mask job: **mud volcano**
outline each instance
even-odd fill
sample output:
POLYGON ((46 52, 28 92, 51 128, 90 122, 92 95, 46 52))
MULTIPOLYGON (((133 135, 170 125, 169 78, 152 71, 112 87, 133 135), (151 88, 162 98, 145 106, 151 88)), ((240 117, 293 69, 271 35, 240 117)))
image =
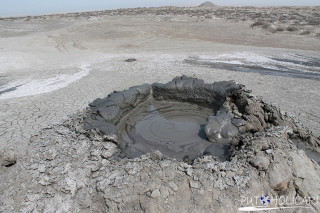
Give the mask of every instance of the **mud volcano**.
MULTIPOLYGON (((168 83, 136 86, 121 92, 115 92, 103 99, 97 99, 84 111, 74 115, 62 123, 42 130, 31 138, 28 152, 12 165, 14 157, 13 152, 0 153, 1 176, 4 181, 0 182, 0 188, 4 189, 0 196, 0 211, 9 212, 93 212, 195 212, 238 212, 240 207, 248 207, 247 203, 240 200, 241 196, 256 198, 267 194, 272 200, 284 195, 291 200, 317 199, 320 194, 319 138, 294 122, 293 118, 281 113, 279 109, 253 96, 244 87, 233 82, 218 82, 206 85, 202 80, 183 76, 174 79, 168 83)), ((308 212, 319 212, 320 204, 305 203, 308 212)), ((271 207, 282 206, 273 203, 271 207)))
POLYGON ((284 118, 277 108, 263 103, 250 96, 249 92, 245 91, 242 86, 230 81, 216 82, 208 85, 202 80, 184 76, 175 78, 166 84, 155 83, 151 85, 147 84, 136 86, 120 92, 113 92, 103 99, 97 99, 89 104, 90 108, 85 118, 84 128, 91 134, 102 134, 105 140, 115 142, 121 151, 113 155, 114 158, 134 158, 149 153, 160 151, 164 157, 187 161, 191 161, 203 155, 211 155, 222 161, 228 160, 230 156, 229 150, 232 144, 237 144, 242 133, 255 133, 279 124, 295 127, 293 121, 284 118))

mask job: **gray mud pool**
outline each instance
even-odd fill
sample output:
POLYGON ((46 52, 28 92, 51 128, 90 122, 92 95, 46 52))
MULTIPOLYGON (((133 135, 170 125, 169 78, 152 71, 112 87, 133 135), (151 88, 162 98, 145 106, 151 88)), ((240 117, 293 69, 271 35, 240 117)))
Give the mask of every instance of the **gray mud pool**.
MULTIPOLYGON (((142 104, 120 121, 118 128, 120 130, 119 135, 122 147, 122 151, 127 157, 132 158, 137 157, 145 153, 152 152, 159 150, 164 156, 179 159, 190 159, 192 160, 204 154, 206 148, 214 143, 208 141, 204 129, 205 125, 209 116, 214 114, 213 109, 200 106, 193 104, 178 102, 162 101, 158 101, 151 99, 142 104)), ((217 144, 216 150, 219 155, 217 157, 221 160, 225 160, 226 156, 225 155, 224 144, 217 144)))

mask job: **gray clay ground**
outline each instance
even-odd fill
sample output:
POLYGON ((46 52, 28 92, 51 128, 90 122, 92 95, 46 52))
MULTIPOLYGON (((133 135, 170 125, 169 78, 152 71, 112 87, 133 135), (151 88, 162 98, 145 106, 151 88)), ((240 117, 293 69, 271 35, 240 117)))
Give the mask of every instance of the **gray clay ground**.
MULTIPOLYGON (((309 159, 304 152, 296 148, 294 141, 290 139, 294 126, 280 124, 269 129, 261 129, 255 134, 245 134, 233 145, 230 161, 220 162, 210 156, 200 158, 191 164, 173 159, 163 159, 160 153, 147 154, 135 159, 116 161, 109 157, 119 150, 114 143, 108 142, 98 134, 89 135, 80 128, 84 111, 88 104, 97 98, 103 98, 115 90, 119 91, 138 85, 157 82, 165 83, 180 75, 194 76, 208 83, 227 80, 235 80, 269 103, 278 106, 314 133, 315 137, 309 141, 309 132, 301 129, 300 133, 316 149, 316 139, 320 134, 320 92, 319 75, 320 46, 318 17, 319 7, 301 8, 163 8, 128 10, 34 17, 0 19, 0 141, 1 163, 10 167, 0 166, 0 212, 211 212, 234 212, 242 205, 241 196, 260 196, 267 193, 271 198, 282 195, 293 197, 320 197, 320 177, 319 164, 309 159), (299 27, 294 30, 291 25, 299 27)), ((309 209, 286 210, 288 212, 319 212, 319 206, 314 205, 309 209)), ((248 115, 256 113, 253 109, 248 115)))

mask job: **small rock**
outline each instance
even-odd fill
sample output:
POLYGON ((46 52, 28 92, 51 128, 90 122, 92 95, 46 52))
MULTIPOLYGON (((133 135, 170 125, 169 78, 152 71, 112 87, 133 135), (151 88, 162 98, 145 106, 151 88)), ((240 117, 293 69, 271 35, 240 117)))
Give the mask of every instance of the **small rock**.
POLYGON ((56 155, 57 155, 56 150, 52 149, 48 150, 47 153, 46 151, 44 155, 46 160, 51 160, 55 159, 56 155))
POLYGON ((163 158, 163 154, 158 150, 154 152, 153 152, 151 156, 151 159, 154 160, 162 160, 163 158))
POLYGON ((191 181, 189 185, 190 185, 191 188, 196 188, 197 189, 201 187, 200 183, 199 182, 191 181))
POLYGON ((159 189, 154 189, 156 190, 153 190, 150 196, 152 197, 150 198, 156 199, 154 198, 158 198, 161 194, 159 189))
POLYGON ((183 157, 183 162, 184 162, 190 165, 192 164, 192 160, 190 159, 188 155, 187 155, 183 157))
POLYGON ((125 62, 133 62, 138 60, 134 58, 128 58, 130 59, 126 59, 125 62))
POLYGON ((250 164, 257 168, 257 169, 262 170, 266 170, 268 167, 270 163, 268 158, 267 158, 263 156, 258 156, 254 157, 254 158, 250 160, 250 164))
POLYGON ((47 186, 51 184, 52 182, 50 179, 50 177, 46 175, 42 176, 40 176, 39 180, 40 179, 38 183, 44 186, 47 186))
MULTIPOLYGON (((253 148, 256 153, 262 151, 269 149, 270 145, 269 147, 268 139, 266 138, 259 138, 256 142, 255 140, 254 146, 253 148)), ((258 136, 256 132, 255 136, 258 136)))
POLYGON ((41 164, 40 166, 39 164, 38 170, 40 173, 44 173, 46 168, 47 167, 43 164, 41 164))
POLYGON ((170 193, 169 192, 168 187, 164 187, 166 186, 160 188, 162 189, 160 189, 161 195, 162 198, 167 198, 168 197, 170 193))
POLYGON ((193 170, 191 168, 187 168, 186 172, 188 176, 192 177, 191 176, 193 175, 193 170))
POLYGON ((247 121, 245 125, 244 126, 246 129, 246 131, 252 131, 256 132, 259 131, 263 131, 263 128, 260 121, 259 121, 258 117, 254 116, 256 115, 250 114, 246 116, 247 121))
POLYGON ((238 127, 245 125, 245 120, 241 119, 234 118, 233 120, 232 118, 232 124, 238 127))
POLYGON ((174 192, 177 192, 179 188, 178 187, 174 182, 169 182, 168 185, 174 192))
POLYGON ((185 168, 179 165, 177 168, 179 171, 185 171, 185 168))
POLYGON ((102 157, 106 159, 110 158, 115 152, 115 150, 104 150, 103 152, 102 150, 101 157, 102 157))
POLYGON ((31 143, 35 142, 38 138, 38 136, 36 135, 32 136, 30 139, 30 143, 31 143))
POLYGON ((118 136, 116 134, 110 133, 109 134, 103 135, 103 139, 106 141, 109 141, 117 143, 118 141, 118 136))
POLYGON ((170 167, 171 163, 169 160, 165 160, 167 161, 161 161, 160 164, 161 168, 165 168, 170 167))
POLYGON ((275 152, 271 149, 267 149, 265 152, 268 154, 271 154, 275 152))
POLYGON ((104 165, 108 164, 109 161, 105 159, 102 159, 101 161, 102 165, 104 165))
POLYGON ((4 151, 1 153, 0 154, 0 162, 2 166, 4 166, 9 167, 15 164, 17 160, 18 155, 18 151, 11 149, 4 151))
POLYGON ((270 169, 269 171, 268 169, 269 176, 269 180, 270 186, 274 189, 281 191, 283 191, 287 189, 289 181, 290 181, 292 177, 292 173, 291 168, 288 167, 285 162, 280 162, 282 163, 273 163, 270 169))

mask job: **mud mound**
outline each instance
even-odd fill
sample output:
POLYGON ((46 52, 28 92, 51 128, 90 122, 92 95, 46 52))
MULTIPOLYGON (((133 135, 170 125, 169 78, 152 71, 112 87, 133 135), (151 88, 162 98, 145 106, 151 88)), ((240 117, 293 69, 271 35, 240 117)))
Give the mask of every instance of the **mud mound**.
MULTIPOLYGON (((240 208, 256 206, 275 207, 307 208, 308 212, 318 212, 320 208, 319 196, 320 192, 320 166, 316 161, 309 158, 304 151, 296 147, 294 140, 298 140, 310 149, 319 150, 319 138, 314 137, 309 131, 298 126, 293 119, 281 113, 279 109, 251 95, 243 86, 230 82, 223 82, 212 84, 206 84, 196 78, 179 77, 168 83, 138 86, 122 92, 113 93, 107 98, 94 101, 87 110, 71 117, 63 123, 43 130, 31 138, 28 154, 21 156, 12 167, 1 167, 0 178, 5 181, 0 181, 0 212, 7 212, 214 212, 235 212, 240 208), (114 159, 115 155, 122 152, 120 124, 124 117, 132 113, 132 106, 138 107, 151 97, 158 101, 182 101, 195 104, 193 97, 198 97, 197 103, 212 107, 215 112, 207 118, 206 125, 215 131, 205 131, 208 143, 215 144, 228 143, 230 147, 227 161, 222 162, 212 153, 217 149, 208 147, 207 151, 193 160, 188 159, 185 161, 167 157, 164 153, 157 151, 141 155, 135 158, 114 159), (230 125, 237 127, 237 135, 227 135, 222 127, 230 125), (272 201, 267 205, 259 201, 262 195, 272 201), (202 88, 195 89, 195 82, 201 82, 202 88), (226 134, 228 141, 222 136, 226 134), (216 98, 216 102, 210 98, 216 98)), ((283 209, 282 212, 292 212, 292 209, 283 209)))

